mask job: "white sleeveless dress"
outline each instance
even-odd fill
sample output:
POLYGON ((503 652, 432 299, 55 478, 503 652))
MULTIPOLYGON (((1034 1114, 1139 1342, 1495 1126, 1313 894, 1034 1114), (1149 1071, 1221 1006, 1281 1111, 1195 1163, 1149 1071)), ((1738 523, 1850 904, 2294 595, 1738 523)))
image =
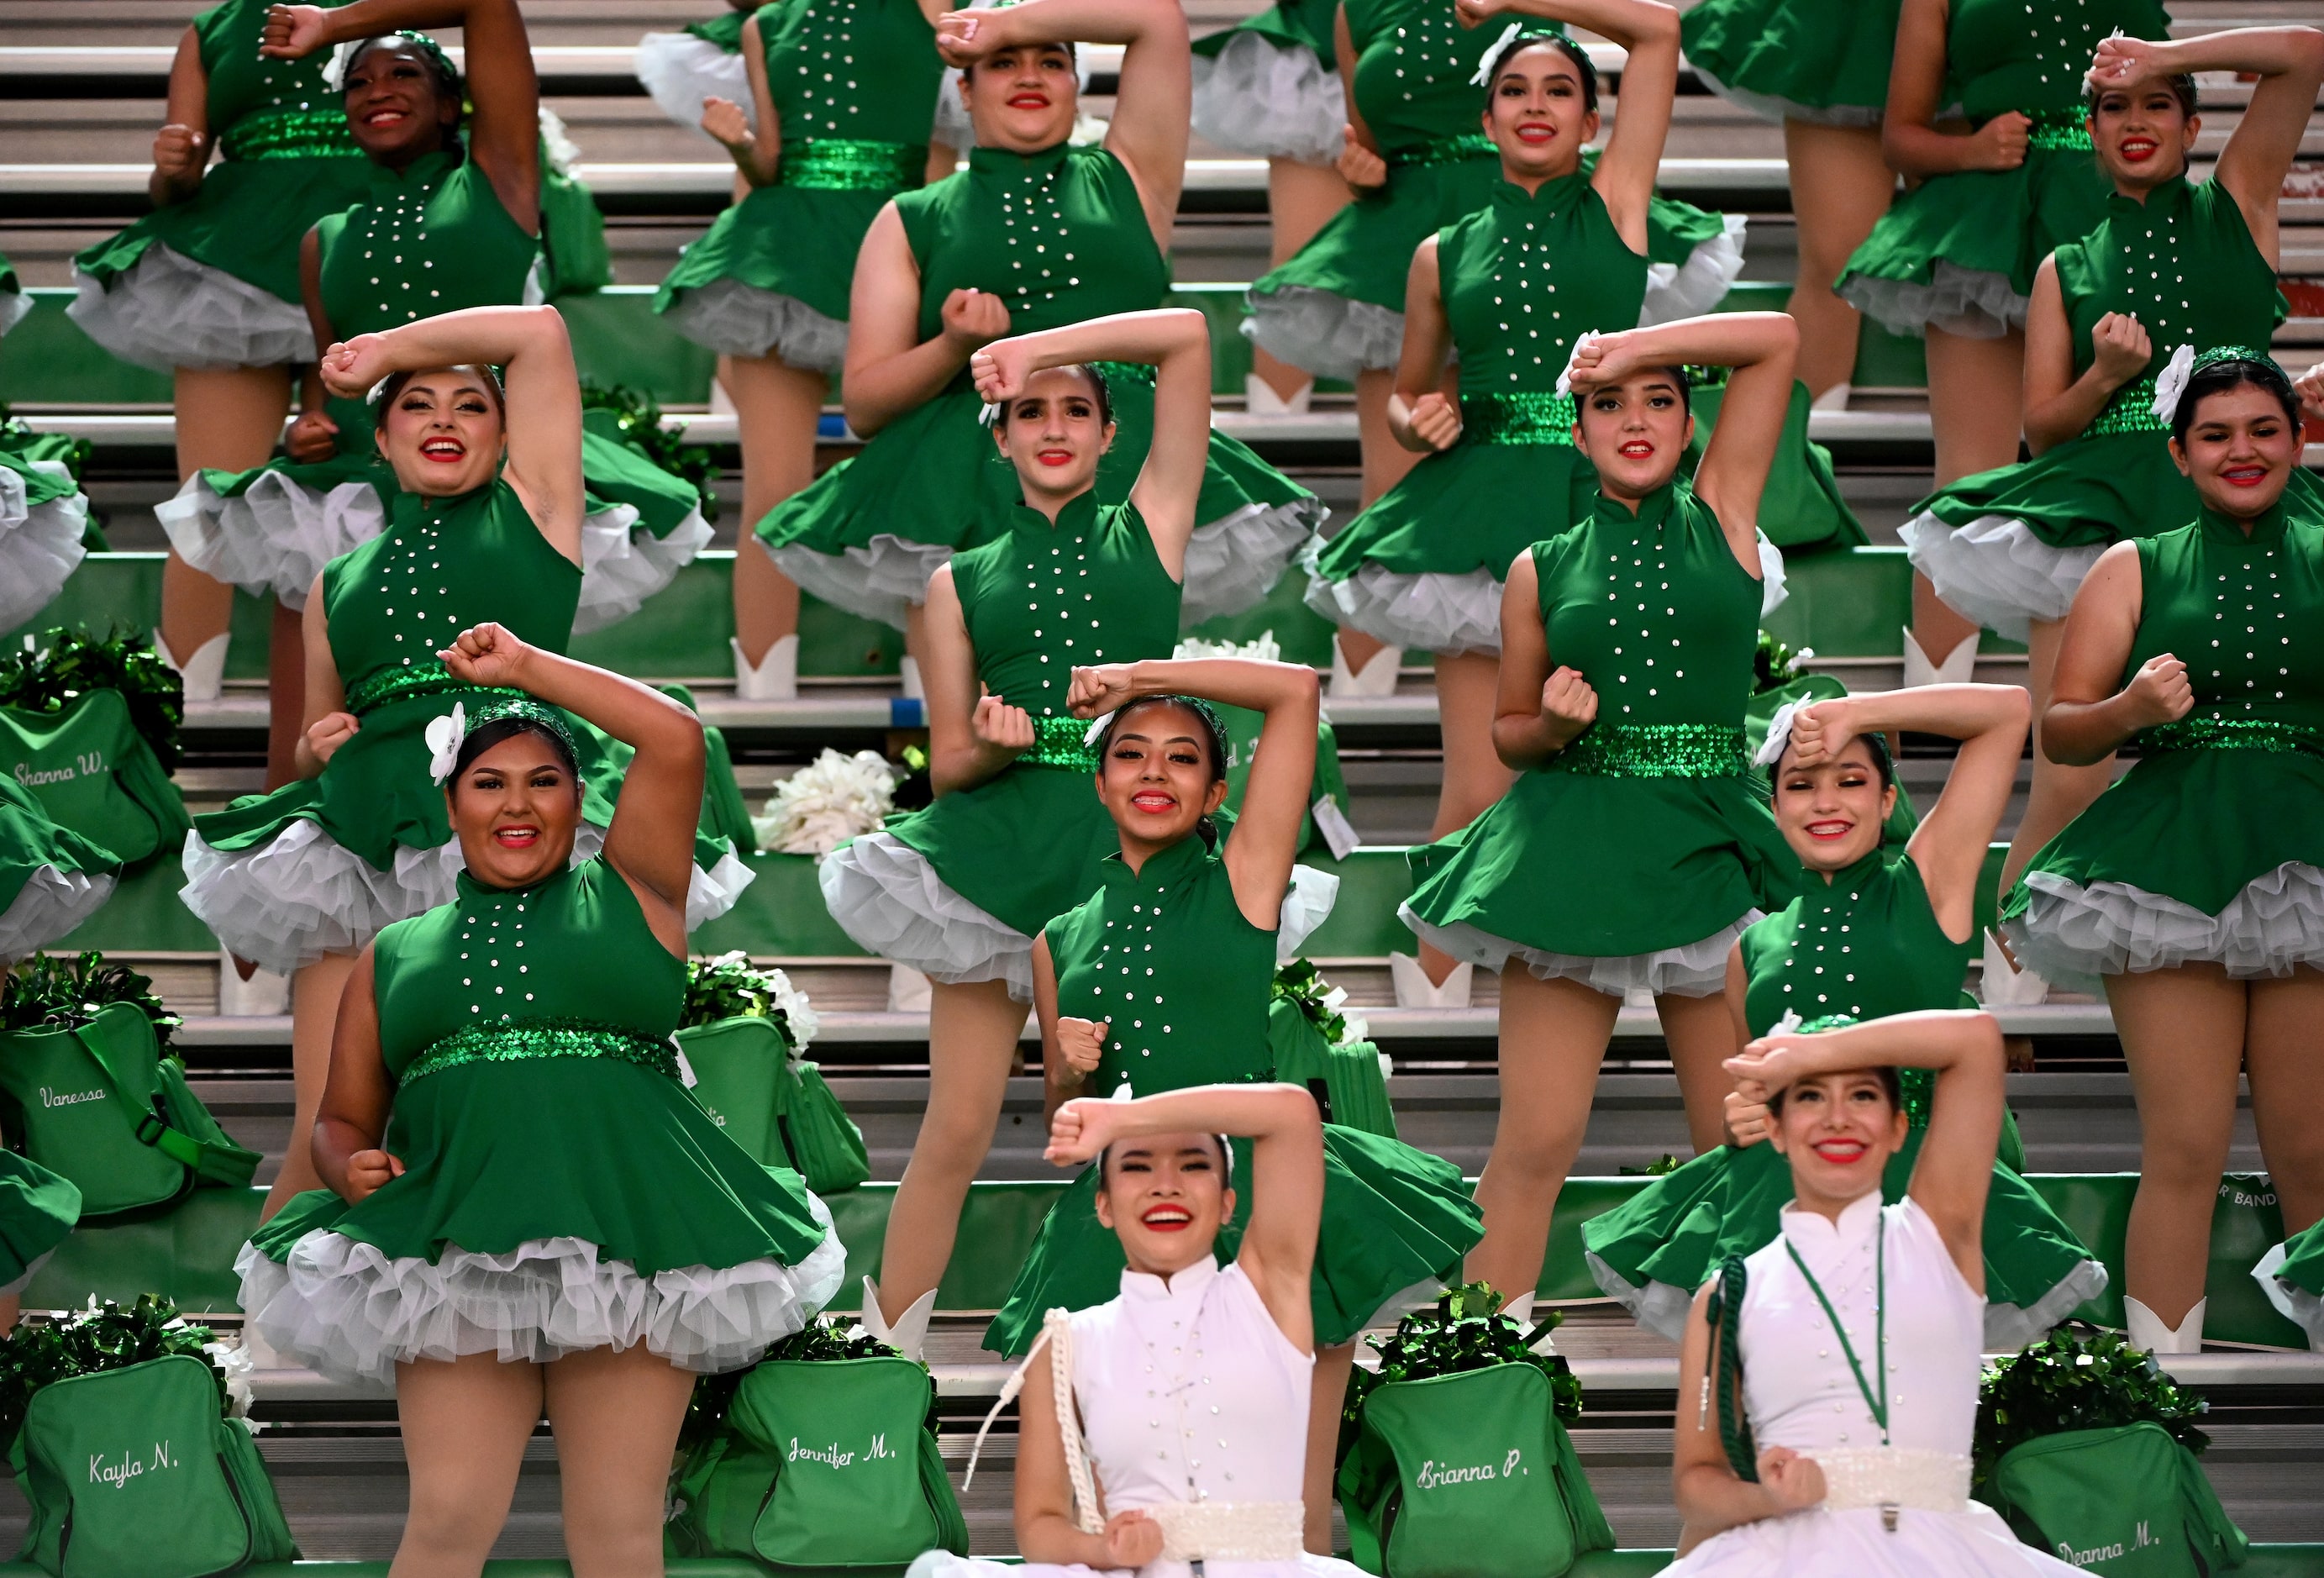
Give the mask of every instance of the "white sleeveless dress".
MULTIPOLYGON (((1136 1571, 1143 1578, 1189 1578, 1193 1567, 1171 1548, 1268 1551, 1266 1557, 1204 1556, 1205 1578, 1365 1578, 1351 1564, 1300 1551, 1301 1503, 1313 1361, 1285 1337, 1240 1267, 1203 1259, 1168 1280, 1125 1269, 1118 1299, 1071 1315, 1071 1375, 1093 1472, 1108 1513, 1153 1508, 1170 1544, 1163 1557, 1136 1571)), ((913 1563, 907 1578, 1078 1578, 1099 1571, 1080 1564, 1005 1564, 930 1552, 913 1563)))
POLYGON ((1827 1500, 1817 1507, 1726 1529, 1665 1570, 1665 1578, 2063 1578, 2078 1570, 2020 1541, 1997 1512, 1968 1498, 1985 1301, 1962 1278, 1932 1220, 1911 1199, 1884 1209, 1876 1191, 1848 1207, 1837 1222, 1788 1205, 1782 1214, 1782 1237, 1750 1256, 1739 1332, 1745 1404, 1758 1448, 1786 1446, 1817 1461, 1827 1477, 1827 1500), (1789 1243, 1821 1283, 1869 1379, 1875 1361, 1877 1232, 1885 1228, 1889 1443, 1886 1447, 1815 1294, 1785 1250, 1789 1243), (1895 1529, 1886 1529, 1883 1503, 1895 1504, 1895 1529))

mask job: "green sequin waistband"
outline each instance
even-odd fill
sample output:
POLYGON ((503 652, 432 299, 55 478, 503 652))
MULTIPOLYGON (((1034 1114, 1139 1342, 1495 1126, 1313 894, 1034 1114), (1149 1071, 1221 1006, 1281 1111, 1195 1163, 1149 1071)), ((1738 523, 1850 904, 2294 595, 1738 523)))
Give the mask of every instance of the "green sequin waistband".
POLYGON ((1157 383, 1157 368, 1150 364, 1096 361, 1086 365, 1101 374, 1110 384, 1130 382, 1142 383, 1151 388, 1157 383))
POLYGON ((1500 445, 1573 447, 1572 429, 1577 419, 1573 397, 1548 391, 1461 396, 1463 438, 1472 442, 1500 445))
POLYGON ((1479 133, 1461 134, 1383 153, 1383 160, 1390 170, 1462 162, 1483 157, 1498 157, 1498 149, 1489 137, 1479 133))
POLYGON ((2025 112, 2032 124, 2028 129, 2028 149, 2058 152, 2093 152, 2094 147, 2088 127, 2085 112, 2078 107, 2070 109, 2033 111, 2025 112))
POLYGON ((432 660, 407 669, 394 670, 360 682, 346 696, 346 708, 359 717, 390 703, 436 695, 457 693, 515 699, 526 697, 526 691, 506 687, 482 687, 456 678, 442 662, 432 660))
POLYGON ((575 1019, 539 1019, 471 1026, 430 1044, 404 1071, 398 1084, 401 1089, 429 1075, 468 1065, 567 1057, 604 1057, 626 1062, 677 1081, 680 1078, 677 1050, 669 1037, 656 1038, 631 1029, 575 1019))
POLYGON ((1736 777, 1747 773, 1746 736, 1740 728, 1703 724, 1621 724, 1599 721, 1547 763, 1547 770, 1593 776, 1703 778, 1736 777))
POLYGON ((927 144, 905 144, 844 139, 810 139, 782 149, 776 185, 794 188, 877 191, 891 191, 919 187, 925 176, 927 159, 927 144))
POLYGON ((2190 750, 2246 750, 2284 753, 2324 755, 2324 727, 2256 718, 2227 719, 2190 717, 2144 731, 2138 738, 2143 753, 2190 750))
POLYGON ((2170 423, 2153 414, 2153 406, 2156 392, 2156 377, 2148 374, 2119 388, 2085 431, 2085 437, 2130 433, 2168 433, 2170 423))
POLYGON ((1091 725, 1090 721, 1065 715, 1035 718, 1036 744, 1015 760, 1019 763, 1094 774, 1100 760, 1093 745, 1084 743, 1091 725))
POLYGON ((362 151, 352 139, 344 108, 335 103, 327 106, 260 111, 241 116, 220 135, 219 145, 225 159, 231 161, 301 158, 362 157, 362 151))

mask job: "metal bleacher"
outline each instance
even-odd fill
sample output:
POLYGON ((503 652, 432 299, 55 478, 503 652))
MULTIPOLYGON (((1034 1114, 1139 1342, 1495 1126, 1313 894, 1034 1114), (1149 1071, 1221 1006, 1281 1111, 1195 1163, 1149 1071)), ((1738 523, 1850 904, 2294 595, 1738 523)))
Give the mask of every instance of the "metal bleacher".
MULTIPOLYGON (((650 390, 673 422, 721 454, 719 542, 632 620, 577 642, 576 654, 656 680, 686 682, 726 736, 753 799, 825 746, 895 750, 921 719, 896 687, 897 634, 808 601, 797 702, 746 705, 733 698, 725 650, 740 497, 733 418, 713 409, 710 355, 675 337, 647 311, 652 286, 728 198, 733 171, 710 143, 666 121, 629 74, 636 38, 711 14, 720 0, 524 0, 547 103, 563 120, 607 221, 616 286, 563 302, 586 374, 650 390)), ((157 613, 162 538, 152 508, 175 488, 168 378, 110 362, 64 318, 71 255, 138 213, 171 56, 196 0, 0 0, 0 245, 36 297, 36 312, 0 345, 0 398, 33 426, 93 440, 87 486, 108 542, 26 631, 60 623, 150 624, 157 613)), ((1426 836, 1441 757, 1424 656, 1413 653, 1396 697, 1330 704, 1363 847, 1341 863, 1341 907, 1312 950, 1397 1064, 1390 1086, 1406 1137, 1475 1171, 1489 1140, 1497 1096, 1492 982, 1463 1010, 1395 1009, 1386 955, 1411 946, 1393 913, 1406 882, 1402 848, 1426 836)), ((1561 1341, 1588 1391, 1577 1446, 1625 1547, 1667 1548, 1677 1534, 1667 1483, 1676 1355, 1591 1295, 1570 1243, 1578 1220, 1636 1185, 1621 1174, 1686 1148, 1676 1089, 1651 1008, 1623 1010, 1575 1179, 1563 1204, 1547 1291, 1573 1303, 1561 1341)), ((807 857, 762 854, 744 904, 694 939, 702 953, 738 948, 787 968, 824 1012, 816 1055, 870 1141, 875 1182, 835 1204, 859 1269, 871 1270, 887 1202, 927 1099, 927 1014, 890 1010, 888 973, 828 922, 807 857)), ((1792 560, 1790 601, 1769 627, 1858 689, 1895 683, 1909 579, 1894 529, 1929 484, 1932 454, 1919 346, 1867 328, 1851 410, 1812 418, 1873 546, 1792 560)), ((2247 1573, 2324 1573, 2324 1358, 2289 1351, 2297 1334, 2252 1317, 2241 1343, 2171 1362, 2211 1400, 2209 1471, 2232 1514, 2265 1548, 2247 1573)), ((1308 417, 1256 418, 1242 411, 1241 289, 1268 261, 1264 164, 1197 144, 1173 240, 1177 300, 1212 316, 1219 421, 1345 512, 1357 503, 1356 423, 1350 396, 1325 386, 1308 417)), ((278 1160, 291 1125, 288 1018, 220 1016, 217 945, 178 903, 169 864, 137 873, 68 946, 98 946, 150 972, 187 1021, 179 1038, 200 1091, 232 1132, 278 1160)), ((287 1369, 261 1372, 262 1444, 309 1556, 374 1563, 392 1551, 405 1494, 392 1402, 287 1369)), ((2138 1156, 2128 1082, 2104 1002, 2064 1000, 2003 1014, 2032 1060, 2011 1082, 2031 1164, 2119 1248, 2119 1214, 2138 1156)), ((1017 1079, 931 1343, 954 1470, 1004 1371, 977 1340, 1053 1174, 1040 1164, 1038 1079, 1017 1079)), ((1746 269, 1729 306, 1782 306, 1796 256, 1780 132, 1712 96, 1688 73, 1662 175, 1673 196, 1750 216, 1746 269)), ((28 1308, 162 1287, 230 1326, 238 1320, 222 1267, 254 1214, 254 1201, 209 1191, 166 1223, 79 1235, 28 1293, 28 1308)), ((225 698, 189 708, 179 784, 196 810, 261 787, 268 610, 242 598, 225 698)), ((2324 122, 2316 122, 2284 198, 2283 278, 2293 312, 2275 341, 2287 365, 2324 359, 2324 122)), ((1328 664, 1329 628, 1302 605, 1296 569, 1260 608, 1205 629, 1244 638, 1270 629, 1293 660, 1328 664)), ((536 1440, 499 1556, 560 1555, 552 1447, 536 1440)), ((966 1506, 977 1553, 1006 1554, 1012 1438, 1003 1424, 966 1506)), ((2181 30, 2319 17, 2314 0, 2178 0, 2181 30)), ((2250 89, 2207 81, 2203 154, 2216 155, 2250 89)), ((1902 771, 1923 804, 1942 780, 1946 759, 1912 743, 1902 771)), ((1198 34, 1259 8, 1258 0, 1187 0, 1198 34)), ((2018 678, 2023 654, 1988 636, 1980 678, 2018 678)), ((1093 111, 1108 112, 1114 61, 1092 50, 1093 111)), ((0 1483, 0 1540, 22 1528, 22 1500, 0 1483)), ((2259 1167, 2248 1112, 2239 1120, 2233 1168, 2259 1167)), ((826 460, 853 444, 835 413, 825 419, 826 460)))

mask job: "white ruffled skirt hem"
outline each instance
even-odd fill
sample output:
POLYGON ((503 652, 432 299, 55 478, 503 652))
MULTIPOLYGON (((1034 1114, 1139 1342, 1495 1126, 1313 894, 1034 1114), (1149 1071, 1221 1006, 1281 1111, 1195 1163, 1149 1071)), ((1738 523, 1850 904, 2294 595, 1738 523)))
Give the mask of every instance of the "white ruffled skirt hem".
POLYGON ((1004 980, 1012 1000, 1031 1001, 1031 938, 950 889, 926 856, 883 830, 861 836, 826 856, 818 866, 818 881, 830 916, 857 944, 878 956, 921 972, 933 981, 951 985, 1004 980))
POLYGON ((2058 548, 2041 540, 2021 519, 1996 514, 1981 515, 1958 529, 1951 526, 1925 511, 1898 528, 1913 567, 1929 579, 1941 602, 2004 637, 2023 642, 2029 639, 2031 621, 2062 621, 2084 577, 2104 550, 2104 545, 2058 548))
POLYGON ((1831 1512, 1820 1507, 1724 1529, 1666 1568, 1662 1578, 2070 1578, 2081 1571, 2020 1540, 1997 1513, 1972 1501, 1963 1512, 1947 1512, 1908 1507, 1896 1509, 1894 1533, 1884 1527, 1884 1509, 1862 1507, 1831 1512))
POLYGON ((247 1321, 272 1346, 336 1381, 393 1383, 396 1364, 492 1353, 503 1361, 549 1362, 589 1349, 643 1346, 684 1370, 715 1374, 754 1364, 772 1344, 803 1327, 838 1292, 846 1256, 824 1203, 810 1194, 808 1202, 825 1236, 798 1265, 788 1267, 770 1258, 726 1268, 694 1266, 643 1276, 627 1262, 601 1260, 598 1246, 574 1236, 530 1241, 503 1254, 478 1254, 449 1246, 434 1264, 421 1257, 389 1258, 374 1246, 327 1229, 303 1235, 279 1263, 245 1242, 235 1262, 247 1321))
POLYGON ((106 285, 76 269, 77 297, 66 311, 89 338, 119 359, 156 371, 277 365, 316 359, 311 326, 302 307, 156 242, 147 246, 134 266, 106 285))
POLYGON ((2216 963, 2236 978, 2287 977, 2299 966, 2324 967, 2324 870, 2301 863, 2288 863, 2248 883, 2218 915, 2209 915, 2180 900, 2121 883, 2100 882, 2087 888, 2038 869, 2024 876, 2031 895, 2025 913, 2004 924, 2010 944, 2022 963, 2054 983, 2093 991, 2103 976, 2169 969, 2194 962, 2216 963))
POLYGON ((2252 1275, 2278 1312, 2303 1330, 2311 1352, 2324 1352, 2324 1297, 2284 1280, 2279 1274, 2287 1259, 2287 1244, 2278 1242, 2255 1265, 2252 1275))
POLYGON ((1805 105, 1776 97, 1752 92, 1718 81, 1696 61, 1692 67, 1699 79, 1716 95, 1774 124, 1794 120, 1813 125, 1859 128, 1878 127, 1883 118, 1882 106, 1847 105, 1823 106, 1805 105))
POLYGON ((776 356, 791 367, 835 374, 844 364, 848 333, 847 322, 823 315, 796 298, 749 285, 739 280, 720 278, 678 291, 665 315, 682 336, 721 355, 748 357, 776 356))
POLYGON ((1649 263, 1647 284, 1638 327, 1649 327, 1715 310, 1742 271, 1748 217, 1742 214, 1722 214, 1723 234, 1696 245, 1683 263, 1649 263))
POLYGON ((576 636, 606 628, 637 613, 646 600, 665 588, 713 540, 713 531, 697 506, 661 538, 637 527, 639 514, 634 506, 623 504, 585 517, 583 524, 583 578, 573 629, 576 636))
POLYGON ((1309 496, 1277 504, 1250 503, 1223 517, 1198 525, 1188 542, 1185 556, 1181 627, 1187 631, 1213 617, 1243 612, 1264 600, 1298 550, 1329 513, 1321 501, 1309 496))
POLYGON ((709 140, 700 127, 705 98, 715 96, 748 108, 751 99, 746 64, 741 54, 729 52, 706 40, 683 32, 649 32, 641 38, 633 58, 633 71, 654 102, 671 121, 709 140))
POLYGON ((919 542, 888 533, 877 533, 863 546, 852 546, 835 556, 798 546, 766 549, 780 570, 816 597, 854 614, 904 629, 910 608, 925 601, 928 579, 949 560, 954 549, 949 545, 919 542))
POLYGON ((1397 648, 1442 653, 1473 652, 1499 654, 1500 641, 1499 619, 1504 583, 1483 567, 1459 575, 1440 572, 1398 573, 1373 562, 1361 565, 1351 577, 1337 581, 1326 579, 1316 570, 1312 546, 1304 564, 1310 577, 1304 595, 1308 607, 1335 624, 1351 628, 1397 648))
POLYGON ((7 909, 0 913, 0 967, 49 946, 68 935, 104 906, 115 888, 116 879, 110 875, 88 875, 45 864, 32 872, 7 909))
POLYGON ((1224 149, 1248 157, 1285 158, 1316 165, 1333 165, 1342 151, 1347 118, 1343 87, 1339 78, 1308 49, 1290 47, 1257 32, 1241 32, 1231 38, 1214 57, 1197 55, 1193 60, 1192 127, 1197 134, 1224 149))
MULTIPOLYGON (((85 556, 84 541, 89 503, 80 492, 32 506, 23 476, 9 466, 0 464, 0 630, 11 629, 27 621, 54 599, 85 556)), ((60 461, 38 460, 26 463, 32 470, 46 475, 67 476, 69 471, 60 461)))
POLYGON ((1855 275, 1838 291, 1849 303, 1896 334, 1920 338, 1932 327, 1964 338, 1992 339, 2025 326, 2031 299, 2016 293, 2006 275, 1984 271, 1965 270, 1942 258, 1934 261, 1930 283, 1855 275))
POLYGON ((1572 979, 1605 995, 1619 997, 1639 988, 1657 996, 1707 997, 1723 992, 1729 951, 1744 930, 1764 916, 1756 907, 1735 922, 1694 943, 1640 955, 1600 956, 1575 955, 1529 947, 1462 922, 1443 927, 1420 918, 1407 902, 1399 905, 1398 918, 1425 941, 1458 960, 1499 974, 1513 957, 1522 962, 1536 979, 1572 979))
POLYGON ((1401 354, 1404 315, 1398 311, 1312 287, 1290 286, 1263 294, 1250 292, 1241 332, 1261 348, 1283 362, 1320 377, 1353 380, 1360 371, 1394 368, 1401 354))

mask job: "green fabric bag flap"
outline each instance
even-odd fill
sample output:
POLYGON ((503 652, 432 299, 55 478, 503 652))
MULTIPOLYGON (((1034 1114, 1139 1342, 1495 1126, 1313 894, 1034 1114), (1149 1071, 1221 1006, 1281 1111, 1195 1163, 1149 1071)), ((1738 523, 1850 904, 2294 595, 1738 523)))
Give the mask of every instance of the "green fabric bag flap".
POLYGON ((785 1061, 782 1102, 779 1118, 782 1139, 795 1166, 811 1190, 820 1195, 845 1192, 867 1182, 871 1175, 867 1149, 860 1129, 848 1116, 815 1062, 794 1058, 785 1061))
POLYGON ((181 797, 132 722, 125 699, 116 689, 88 691, 59 715, 0 707, 0 770, 36 797, 51 820, 104 847, 125 864, 179 850, 191 826, 181 797))
POLYGON ((217 1428, 220 1453, 252 1531, 251 1564, 296 1561, 301 1555, 288 1526, 278 1496, 249 1426, 242 1419, 220 1418, 217 1428))
POLYGON ((1332 1047, 1314 1021, 1295 1002, 1278 997, 1269 1003, 1268 1033, 1276 1080, 1304 1085, 1318 1095, 1326 1121, 1393 1140, 1398 1137, 1376 1046, 1362 1039, 1332 1047))
POLYGON ((788 1082, 786 1046, 777 1027, 763 1018, 739 1016, 679 1030, 677 1039, 696 1078, 691 1093, 715 1123, 761 1166, 795 1167, 779 1127, 788 1082))
POLYGON ((1531 1364, 1506 1364, 1489 1369, 1380 1386, 1364 1399, 1356 1446, 1342 1468, 1340 1481, 1354 1559, 1366 1570, 1392 1578, 1561 1578, 1586 1550, 1612 1549, 1614 1538, 1554 1409, 1547 1377, 1531 1364))
POLYGON ((2023 1443, 2001 1457, 1988 1494, 2022 1539, 2077 1567, 2111 1578, 2201 1578, 2243 1564, 2249 1543, 2227 1518, 2196 1458, 2158 1424, 2146 1420, 2129 1426, 2056 1433, 2023 1443))
POLYGON ((671 1482, 673 1511, 665 1531, 665 1555, 674 1557, 752 1557, 752 1530, 771 1493, 778 1467, 775 1456, 752 1446, 729 1433, 722 1433, 693 1452, 671 1482))
POLYGON ((290 1542, 250 1438, 239 1423, 220 1418, 217 1389, 208 1364, 189 1355, 171 1355, 126 1368, 76 1377, 44 1386, 30 1398, 23 1427, 23 1485, 34 1516, 23 1557, 59 1578, 193 1578, 235 1571, 255 1559, 279 1559, 290 1542), (263 1504, 253 1506, 253 1491, 265 1485, 263 1504), (242 1470, 231 1460, 247 1453, 242 1470))
POLYGON ((195 1167, 158 1143, 170 1130, 162 1113, 159 1049, 149 1020, 131 1003, 103 1007, 87 1027, 21 1030, 0 1037, 0 1086, 16 1107, 13 1124, 23 1152, 82 1190, 82 1221, 169 1204, 192 1190, 195 1167))
POLYGON ((844 1361, 762 1362, 742 1380, 728 1414, 730 1426, 751 1446, 775 1458, 773 1481, 752 1527, 749 1554, 779 1566, 827 1568, 900 1567, 931 1548, 966 1554, 965 1529, 953 1492, 924 1426, 933 1393, 933 1380, 920 1365, 897 1356, 844 1361))
POLYGON ((195 1171, 199 1186, 240 1188, 250 1185, 261 1158, 257 1152, 240 1146, 229 1137, 189 1085, 181 1065, 171 1057, 158 1062, 157 1075, 165 1125, 150 1142, 195 1171))
MULTIPOLYGON (((1311 809, 1302 825, 1297 849, 1304 853, 1321 844, 1329 847, 1334 856, 1342 859, 1356 846, 1359 839, 1346 819, 1349 797, 1338 755, 1335 732, 1328 721, 1321 721, 1318 728, 1316 759, 1308 796, 1311 809)), ((1223 805, 1230 811, 1238 813, 1264 722, 1264 714, 1251 709, 1220 705, 1215 708, 1229 746, 1228 793, 1223 805)))
MULTIPOLYGON (((1758 510, 1759 528, 1778 549, 1795 550, 1842 548, 1868 543, 1869 540, 1862 525, 1840 493, 1828 448, 1809 440, 1810 399, 1805 384, 1794 380, 1787 410, 1785 426, 1758 510)), ((1682 466, 1691 478, 1714 432, 1727 387, 1723 383, 1695 389, 1690 397, 1696 433, 1682 466)))

